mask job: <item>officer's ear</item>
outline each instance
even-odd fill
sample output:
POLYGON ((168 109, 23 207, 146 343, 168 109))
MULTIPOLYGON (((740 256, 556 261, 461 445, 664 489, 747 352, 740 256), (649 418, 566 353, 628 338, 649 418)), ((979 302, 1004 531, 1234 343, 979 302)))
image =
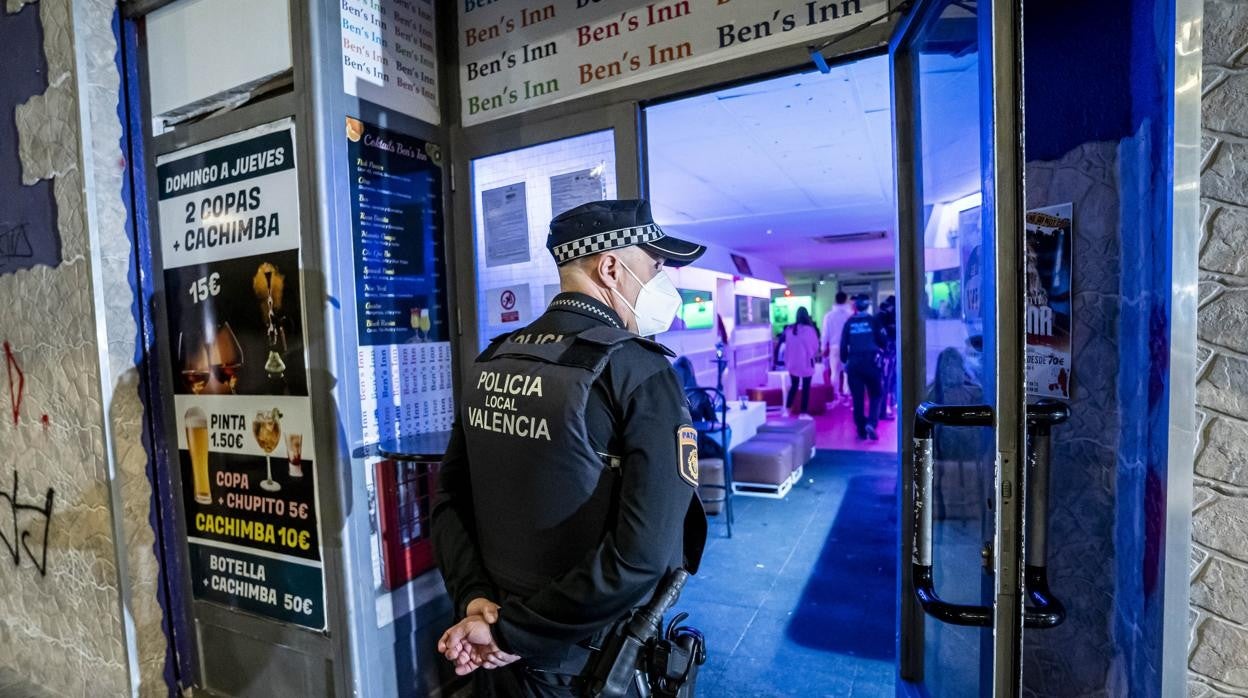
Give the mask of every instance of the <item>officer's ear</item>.
POLYGON ((605 252, 594 255, 594 269, 600 283, 610 289, 621 289, 623 284, 623 278, 626 274, 623 263, 619 256, 611 252, 605 252))

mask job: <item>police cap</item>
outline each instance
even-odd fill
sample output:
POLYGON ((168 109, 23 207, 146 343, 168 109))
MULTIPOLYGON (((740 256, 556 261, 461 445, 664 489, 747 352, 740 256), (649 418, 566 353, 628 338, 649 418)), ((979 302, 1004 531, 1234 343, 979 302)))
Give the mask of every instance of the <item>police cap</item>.
POLYGON ((653 220, 649 203, 640 199, 595 201, 583 204, 560 214, 551 221, 547 247, 559 265, 590 255, 636 245, 664 259, 667 266, 680 267, 692 263, 706 251, 705 246, 667 236, 653 220))

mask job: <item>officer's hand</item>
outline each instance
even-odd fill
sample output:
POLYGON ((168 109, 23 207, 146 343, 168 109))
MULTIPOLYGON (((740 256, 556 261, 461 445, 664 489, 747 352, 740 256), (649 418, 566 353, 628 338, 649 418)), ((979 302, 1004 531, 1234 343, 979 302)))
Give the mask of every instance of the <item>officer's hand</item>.
POLYGON ((489 624, 480 616, 472 615, 445 631, 438 643, 438 649, 447 659, 455 664, 455 670, 458 675, 464 675, 482 666, 474 656, 474 645, 493 645, 493 639, 489 629, 489 624))
POLYGON ((514 655, 503 652, 495 645, 489 646, 474 646, 474 661, 487 669, 497 669, 508 665, 520 659, 519 655, 514 655))
POLYGON ((483 666, 489 669, 499 668, 518 660, 518 656, 505 653, 500 650, 494 640, 490 631, 490 624, 481 615, 471 615, 446 631, 438 643, 438 648, 448 660, 454 663, 457 675, 466 675, 483 666))
POLYGON ((487 623, 492 624, 497 623, 499 605, 483 597, 479 597, 472 600, 468 605, 466 609, 466 616, 478 615, 483 617, 487 623))

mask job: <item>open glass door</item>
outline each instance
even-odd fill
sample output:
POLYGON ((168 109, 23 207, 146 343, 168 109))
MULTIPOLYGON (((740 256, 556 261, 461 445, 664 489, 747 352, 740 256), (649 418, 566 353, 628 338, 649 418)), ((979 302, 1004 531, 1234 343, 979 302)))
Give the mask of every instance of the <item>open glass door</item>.
POLYGON ((905 346, 901 348, 903 488, 899 670, 899 694, 942 696, 1015 696, 1021 691, 1022 573, 1021 566, 1025 425, 1022 259, 1021 91, 1018 0, 918 0, 902 22, 891 46, 896 121, 899 319, 905 346))

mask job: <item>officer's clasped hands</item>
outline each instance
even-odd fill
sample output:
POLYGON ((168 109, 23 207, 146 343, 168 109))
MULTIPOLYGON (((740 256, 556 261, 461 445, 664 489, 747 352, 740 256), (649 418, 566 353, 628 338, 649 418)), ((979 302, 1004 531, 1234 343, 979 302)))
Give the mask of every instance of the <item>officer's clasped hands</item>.
POLYGON ((438 650, 454 664, 457 675, 466 675, 480 668, 497 669, 517 661, 520 657, 500 651, 493 638, 490 626, 498 620, 498 605, 484 598, 478 598, 470 602, 464 619, 444 632, 438 644, 438 650))

